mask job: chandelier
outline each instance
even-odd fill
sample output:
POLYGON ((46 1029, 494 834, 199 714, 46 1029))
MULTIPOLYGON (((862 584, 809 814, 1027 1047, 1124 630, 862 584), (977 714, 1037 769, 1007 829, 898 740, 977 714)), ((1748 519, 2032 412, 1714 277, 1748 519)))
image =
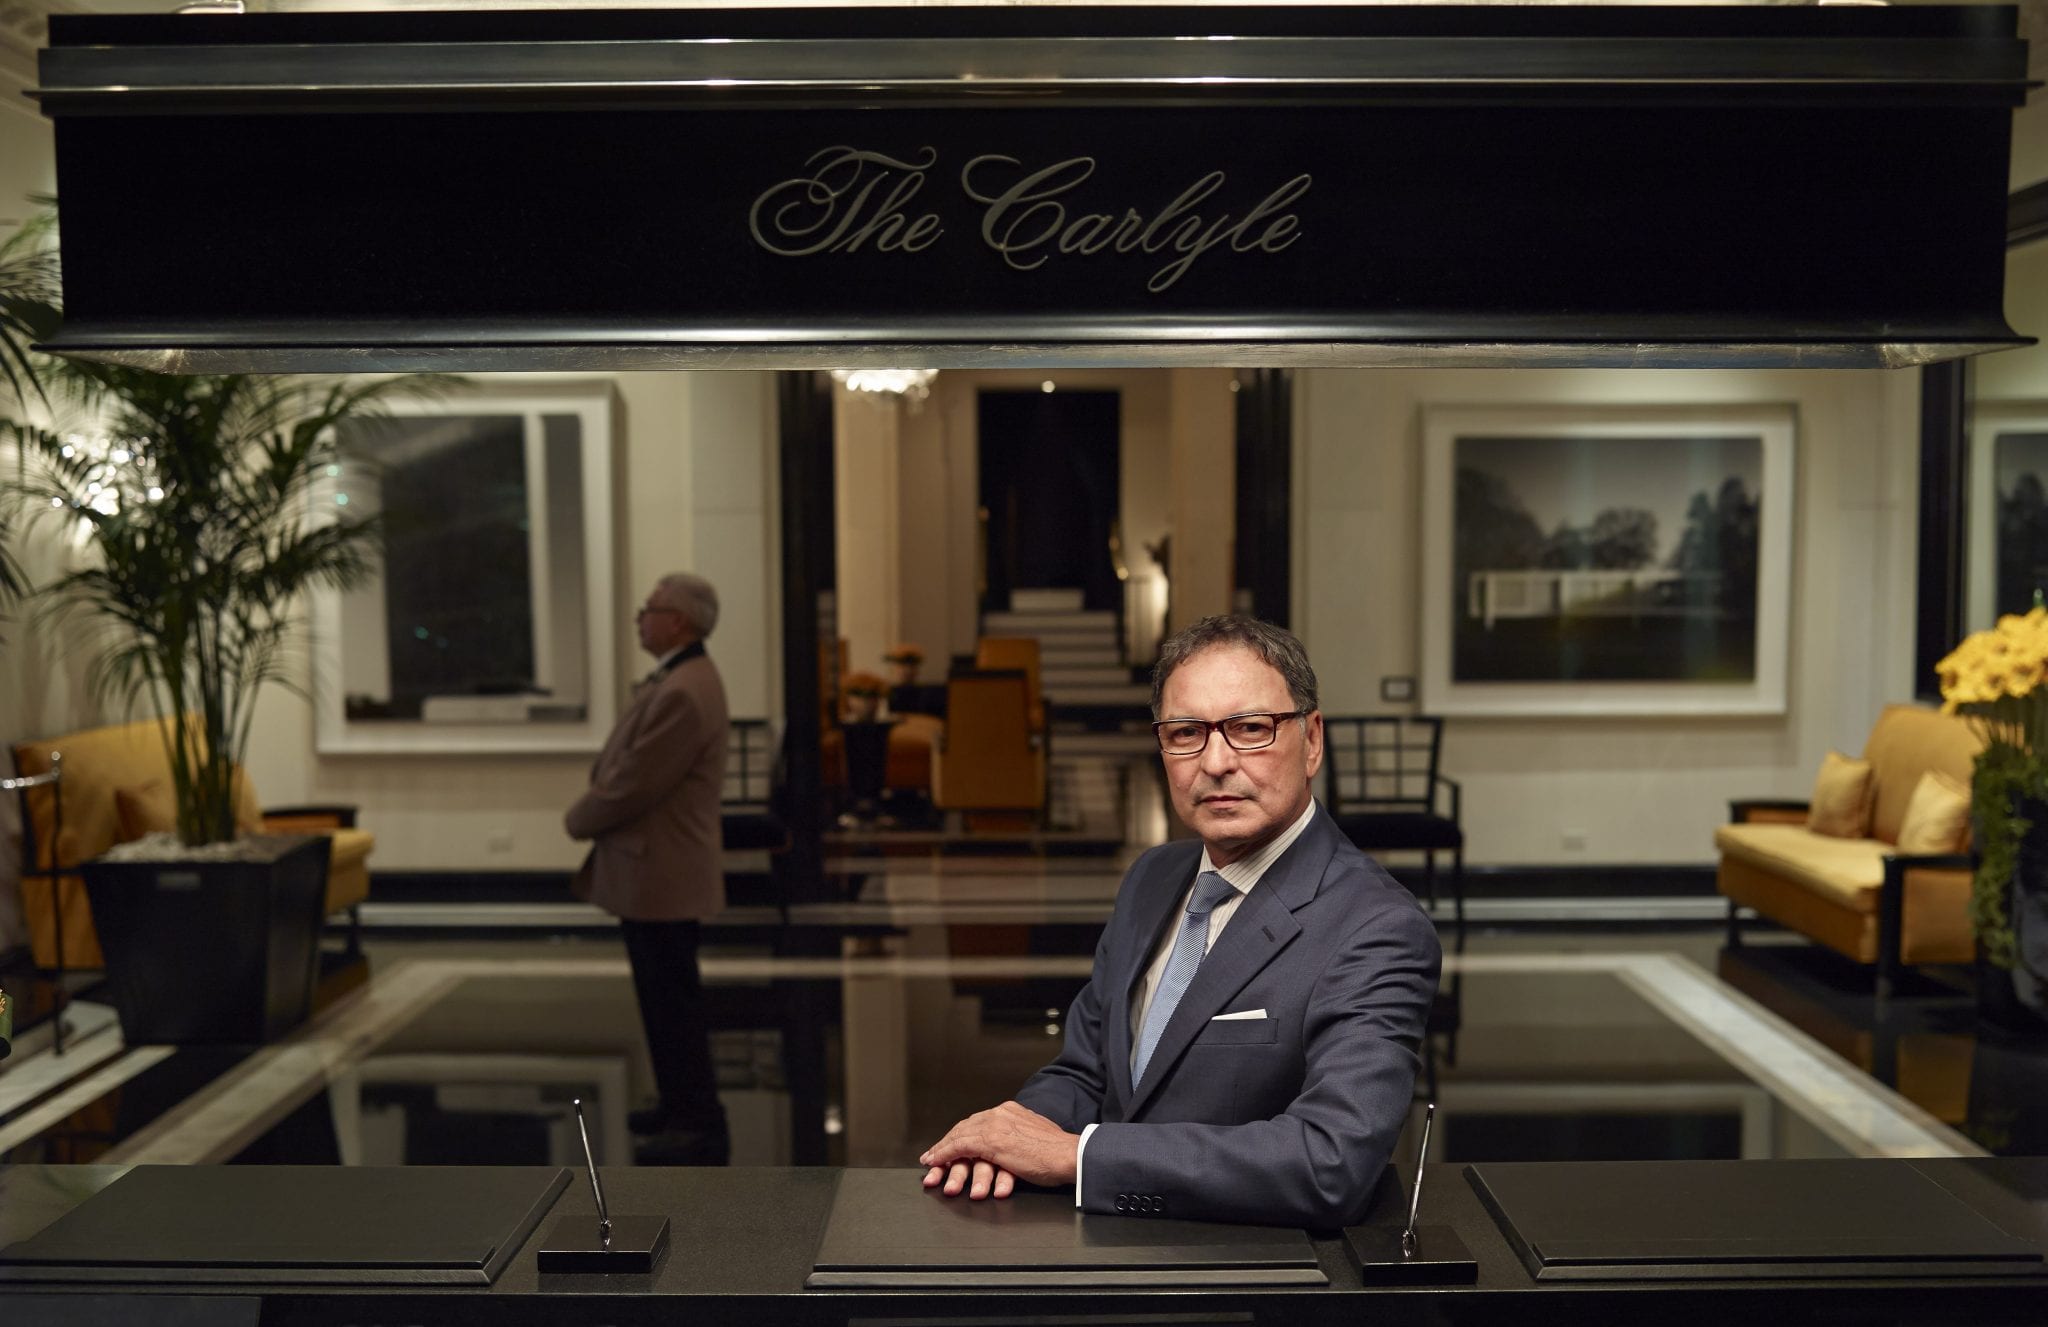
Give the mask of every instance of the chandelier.
POLYGON ((896 395, 915 405, 920 404, 929 396, 931 383, 939 371, 932 369, 835 369, 830 372, 833 379, 853 391, 896 395))

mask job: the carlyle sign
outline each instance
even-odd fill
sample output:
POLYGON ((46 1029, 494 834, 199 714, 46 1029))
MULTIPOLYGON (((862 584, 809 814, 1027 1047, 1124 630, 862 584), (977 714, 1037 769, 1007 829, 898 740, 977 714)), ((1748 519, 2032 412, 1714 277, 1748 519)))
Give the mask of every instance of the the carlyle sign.
MULTIPOLYGON (((1122 200, 1105 200, 1093 157, 1077 156, 1038 165, 995 153, 967 159, 958 172, 958 188, 980 211, 979 240, 1016 271, 1033 271, 1052 261, 1112 253, 1167 256, 1145 284, 1155 294, 1173 287, 1203 255, 1218 249, 1240 254, 1282 252, 1300 238, 1299 217, 1287 209, 1310 189, 1310 175, 1297 174, 1246 207, 1231 211, 1225 172, 1213 169, 1188 183, 1169 201, 1142 209, 1122 200)), ((940 215, 918 203, 939 166, 939 153, 929 146, 910 159, 838 145, 811 155, 802 174, 768 187, 753 202, 748 220, 755 243, 771 253, 791 257, 863 252, 917 254, 945 240, 948 231, 940 215)))

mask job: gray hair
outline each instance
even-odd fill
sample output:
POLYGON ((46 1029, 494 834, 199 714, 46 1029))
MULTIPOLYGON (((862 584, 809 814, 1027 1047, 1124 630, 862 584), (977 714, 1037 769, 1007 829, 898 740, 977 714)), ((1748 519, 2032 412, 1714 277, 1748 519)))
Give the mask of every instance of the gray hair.
POLYGON ((1175 670, 1203 651, 1220 647, 1242 647, 1279 672, 1288 687, 1292 704, 1301 712, 1319 709, 1317 681, 1301 641, 1285 628, 1242 614, 1208 616, 1176 633, 1163 644, 1152 674, 1152 710, 1155 720, 1162 717, 1162 701, 1165 684, 1175 670))
POLYGON ((719 605, 716 590, 706 579, 691 573, 677 572, 662 577, 658 583, 658 591, 668 607, 673 607, 682 614, 700 639, 708 638, 716 626, 719 616, 719 605))

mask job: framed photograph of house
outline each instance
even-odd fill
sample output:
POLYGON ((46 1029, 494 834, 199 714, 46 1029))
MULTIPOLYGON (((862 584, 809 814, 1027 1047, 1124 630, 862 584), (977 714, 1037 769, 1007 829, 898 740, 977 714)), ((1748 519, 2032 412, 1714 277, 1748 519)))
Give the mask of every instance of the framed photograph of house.
POLYGON ((1422 705, 1427 712, 1454 715, 1760 715, 1785 711, 1796 415, 1790 406, 1445 408, 1427 409, 1423 421, 1422 705))
POLYGON ((1973 409, 1969 433, 1968 532, 1966 631, 1991 627, 2000 615, 2025 613, 2041 598, 2048 598, 2048 401, 1984 403, 1973 409))
POLYGON ((394 402, 385 416, 352 422, 337 439, 339 460, 312 497, 316 513, 324 508, 378 517, 377 573, 361 587, 317 594, 311 606, 316 749, 323 754, 584 753, 599 750, 615 719, 616 668, 611 516, 614 396, 608 381, 516 381, 470 387, 441 398, 394 402))

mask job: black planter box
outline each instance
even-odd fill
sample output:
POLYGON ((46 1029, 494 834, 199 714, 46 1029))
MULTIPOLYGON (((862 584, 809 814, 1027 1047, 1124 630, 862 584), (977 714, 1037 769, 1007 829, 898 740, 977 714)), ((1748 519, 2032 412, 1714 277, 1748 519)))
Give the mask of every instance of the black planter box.
POLYGON ((128 1044, 261 1043, 282 1036, 307 1018, 317 973, 317 952, 332 842, 324 836, 263 836, 246 843, 262 855, 243 861, 89 861, 81 868, 105 959, 109 987, 128 1044))

